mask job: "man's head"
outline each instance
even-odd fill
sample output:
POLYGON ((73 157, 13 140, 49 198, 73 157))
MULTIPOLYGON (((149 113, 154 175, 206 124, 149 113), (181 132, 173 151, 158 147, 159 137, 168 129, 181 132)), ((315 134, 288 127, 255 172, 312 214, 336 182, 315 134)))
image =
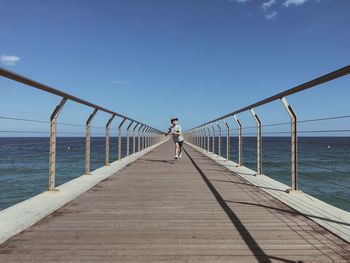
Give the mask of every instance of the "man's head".
POLYGON ((176 125, 178 122, 178 118, 176 117, 172 117, 171 119, 171 123, 174 125, 176 125))

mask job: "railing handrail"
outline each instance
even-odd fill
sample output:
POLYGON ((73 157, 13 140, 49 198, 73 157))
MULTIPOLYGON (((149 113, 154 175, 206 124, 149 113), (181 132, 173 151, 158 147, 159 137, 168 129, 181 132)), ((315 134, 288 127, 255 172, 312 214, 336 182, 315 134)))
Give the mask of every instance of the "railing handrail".
MULTIPOLYGON (((222 116, 185 132, 185 136, 196 145, 204 149, 208 152, 210 152, 210 135, 212 138, 212 153, 216 155, 215 140, 215 134, 214 125, 216 123, 220 127, 217 122, 220 120, 224 122, 226 118, 233 116, 238 126, 238 166, 243 166, 242 157, 243 154, 242 147, 243 136, 242 131, 243 127, 240 121, 237 117, 237 114, 248 111, 250 111, 256 123, 256 135, 257 157, 256 161, 257 167, 257 176, 263 174, 262 165, 263 167, 262 140, 262 123, 255 110, 255 108, 277 100, 281 101, 290 118, 290 123, 291 127, 290 131, 290 135, 291 151, 290 149, 291 158, 290 162, 291 166, 291 187, 290 192, 297 192, 298 191, 298 142, 298 131, 297 127, 298 121, 298 117, 292 106, 287 100, 287 96, 306 90, 321 84, 344 76, 350 73, 350 64, 349 66, 344 67, 312 80, 279 93, 230 113, 222 116), (206 128, 208 132, 204 130, 204 134, 200 133, 200 128, 206 128), (211 136, 209 127, 212 126, 213 131, 211 136), (204 142, 206 138, 208 142, 204 142)), ((229 132, 226 136, 227 142, 227 147, 229 147, 229 132)), ((218 147, 219 151, 220 156, 220 147, 218 147)))
POLYGON ((219 117, 206 123, 197 126, 187 131, 189 132, 198 128, 229 117, 246 111, 251 109, 285 97, 311 88, 321 84, 346 75, 350 73, 350 65, 344 67, 314 79, 292 88, 279 93, 257 102, 249 105, 237 110, 225 115, 219 117))
MULTIPOLYGON (((49 86, 33 80, 21 75, 8 70, 2 67, 0 67, 0 75, 4 77, 21 83, 41 90, 67 99, 92 108, 97 109, 100 111, 108 113, 128 120, 131 121, 150 127, 152 127, 148 125, 143 123, 121 114, 100 106, 67 93, 54 88, 49 86)), ((163 132, 157 129, 152 128, 161 133, 163 133, 163 132)))

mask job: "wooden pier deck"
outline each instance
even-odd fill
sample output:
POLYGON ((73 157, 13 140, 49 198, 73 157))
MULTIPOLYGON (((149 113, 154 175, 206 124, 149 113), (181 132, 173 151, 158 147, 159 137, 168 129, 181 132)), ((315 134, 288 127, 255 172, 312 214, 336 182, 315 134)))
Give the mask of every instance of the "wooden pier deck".
POLYGON ((4 243, 0 249, 0 262, 124 262, 305 262, 350 262, 350 248, 348 243, 338 238, 312 221, 267 194, 188 146, 185 146, 187 152, 181 160, 173 160, 173 146, 167 142, 102 182, 38 223, 4 243))

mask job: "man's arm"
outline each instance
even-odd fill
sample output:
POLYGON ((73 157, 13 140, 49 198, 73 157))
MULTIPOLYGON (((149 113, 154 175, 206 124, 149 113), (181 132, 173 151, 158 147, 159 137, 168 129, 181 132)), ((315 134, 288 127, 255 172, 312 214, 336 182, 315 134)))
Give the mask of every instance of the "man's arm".
POLYGON ((169 128, 168 133, 165 134, 165 136, 168 136, 171 132, 171 128, 169 128))

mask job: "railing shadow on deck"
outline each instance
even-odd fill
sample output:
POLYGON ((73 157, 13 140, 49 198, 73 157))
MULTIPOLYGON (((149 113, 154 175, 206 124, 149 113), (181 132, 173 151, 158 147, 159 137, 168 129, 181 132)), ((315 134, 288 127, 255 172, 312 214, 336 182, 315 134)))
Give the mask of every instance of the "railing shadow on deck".
MULTIPOLYGON (((291 214, 300 215, 311 218, 318 219, 325 221, 334 223, 347 226, 350 226, 350 223, 348 223, 341 221, 329 219, 330 218, 321 217, 305 213, 302 213, 295 210, 287 210, 259 204, 240 202, 232 201, 228 200, 224 200, 225 202, 234 203, 238 203, 247 205, 263 207, 269 209, 276 210, 282 212, 286 212, 291 214)), ((220 182, 227 183, 238 184, 261 189, 273 190, 274 191, 286 192, 285 190, 276 188, 262 186, 258 186, 247 182, 245 183, 232 181, 230 180, 219 180, 215 179, 217 180, 210 180, 210 182, 220 182)), ((202 169, 202 172, 207 171, 227 172, 229 174, 235 176, 235 174, 231 171, 225 167, 219 164, 215 163, 213 163, 214 166, 218 166, 220 168, 216 169, 202 169)), ((255 176, 251 174, 249 174, 239 173, 244 175, 255 176)))
POLYGON ((266 189, 275 191, 286 192, 285 190, 276 188, 260 186, 257 186, 253 184, 247 183, 238 182, 222 180, 210 180, 213 181, 219 182, 230 183, 244 185, 250 186, 252 187, 266 189))
POLYGON ((299 262, 297 261, 285 259, 278 257, 267 255, 250 233, 239 218, 232 210, 211 182, 207 177, 203 171, 184 148, 184 151, 190 160, 193 165, 201 176, 203 180, 207 186, 214 196, 218 203, 224 211, 231 221, 233 225, 238 231, 243 240, 249 248, 253 254, 259 262, 271 262, 271 260, 278 260, 282 262, 299 262))
POLYGON ((302 215, 302 216, 314 218, 326 221, 343 225, 348 226, 350 226, 350 223, 346 223, 341 221, 338 221, 326 218, 299 212, 294 210, 290 210, 282 209, 270 206, 266 206, 266 205, 252 203, 246 202, 241 202, 228 200, 224 200, 224 202, 241 204, 251 206, 255 206, 269 209, 287 213, 295 215, 302 215))

